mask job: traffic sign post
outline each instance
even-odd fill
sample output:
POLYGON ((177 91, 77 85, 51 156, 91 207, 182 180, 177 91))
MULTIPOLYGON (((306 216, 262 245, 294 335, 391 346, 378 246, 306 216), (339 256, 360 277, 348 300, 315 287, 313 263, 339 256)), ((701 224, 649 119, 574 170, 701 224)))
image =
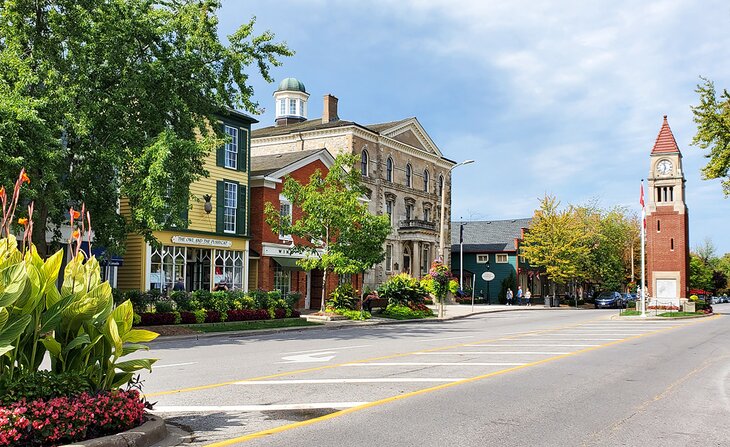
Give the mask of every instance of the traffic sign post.
POLYGON ((495 278, 495 274, 489 271, 485 271, 482 275, 482 279, 487 282, 487 302, 489 305, 490 301, 490 282, 495 278))

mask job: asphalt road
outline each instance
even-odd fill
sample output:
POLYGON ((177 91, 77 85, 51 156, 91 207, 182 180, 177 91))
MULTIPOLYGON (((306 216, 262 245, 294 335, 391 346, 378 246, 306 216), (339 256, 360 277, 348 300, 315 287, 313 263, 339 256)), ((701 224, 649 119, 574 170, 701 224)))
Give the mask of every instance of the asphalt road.
MULTIPOLYGON (((507 446, 730 446, 730 400, 730 315, 679 321, 619 321, 610 319, 615 310, 551 310, 508 312, 475 316, 460 320, 290 332, 254 336, 153 342, 149 356, 160 358, 152 374, 143 376, 149 401, 157 402, 155 412, 192 433, 192 445, 317 446, 472 446, 492 445, 507 446)), ((730 313, 730 304, 715 306, 716 311, 730 313)))

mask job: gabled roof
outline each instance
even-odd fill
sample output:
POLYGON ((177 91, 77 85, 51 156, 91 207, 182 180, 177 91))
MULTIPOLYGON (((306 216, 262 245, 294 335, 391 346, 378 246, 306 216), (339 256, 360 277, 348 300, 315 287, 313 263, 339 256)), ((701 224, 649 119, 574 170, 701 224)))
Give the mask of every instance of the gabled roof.
POLYGON ((680 152, 678 146, 668 123, 666 114, 664 116, 663 123, 651 153, 653 154, 658 153, 676 153, 680 152))
POLYGON ((264 176, 267 177, 280 178, 289 173, 316 160, 320 160, 329 168, 334 162, 334 158, 327 149, 315 149, 301 151, 282 153, 277 153, 251 157, 251 164, 250 177, 264 176))
POLYGON ((332 121, 328 123, 323 123, 321 118, 317 118, 304 121, 300 123, 276 126, 277 125, 256 129, 252 131, 252 138, 260 138, 276 136, 281 136, 293 133, 319 130, 350 126, 355 125, 359 127, 363 127, 351 121, 340 120, 332 121))
MULTIPOLYGON (((472 221, 464 222, 464 252, 516 252, 515 239, 522 237, 522 228, 529 228, 532 218, 520 218, 518 219, 497 220, 489 221, 472 221)), ((454 220, 451 224, 451 231, 452 251, 459 249, 460 235, 460 226, 461 222, 454 220)))

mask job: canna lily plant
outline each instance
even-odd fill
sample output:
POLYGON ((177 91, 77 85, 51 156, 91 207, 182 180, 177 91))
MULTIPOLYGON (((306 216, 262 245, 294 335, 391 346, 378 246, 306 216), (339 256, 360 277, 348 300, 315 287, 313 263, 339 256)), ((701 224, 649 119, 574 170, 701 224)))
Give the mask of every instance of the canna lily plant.
POLYGON ((13 195, 9 199, 4 188, 0 188, 0 203, 2 207, 2 219, 0 227, 0 374, 11 378, 38 370, 46 353, 50 355, 52 371, 59 372, 73 371, 86 375, 98 390, 111 390, 127 384, 135 372, 142 369, 150 370, 155 359, 120 360, 126 355, 149 347, 143 344, 156 338, 158 334, 151 331, 132 329, 133 314, 131 302, 127 301, 114 308, 110 284, 101 281, 99 262, 92 256, 88 257, 81 249, 81 242, 85 233, 90 249, 91 237, 91 215, 82 208, 81 212, 70 209, 72 235, 69 246, 74 246, 74 256, 64 269, 62 287, 58 289, 57 284, 64 253, 60 250, 44 261, 31 242, 33 203, 28 208, 28 216, 17 220, 23 231, 23 238, 20 244, 11 229, 22 185, 31 181, 23 169, 15 185, 13 195), (80 228, 75 227, 75 222, 80 222, 80 228))

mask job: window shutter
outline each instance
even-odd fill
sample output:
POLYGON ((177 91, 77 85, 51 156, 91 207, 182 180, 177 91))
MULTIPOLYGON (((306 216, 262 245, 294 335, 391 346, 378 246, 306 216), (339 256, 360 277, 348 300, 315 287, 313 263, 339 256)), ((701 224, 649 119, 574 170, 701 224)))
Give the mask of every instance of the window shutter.
MULTIPOLYGON (((225 143, 223 144, 217 148, 216 153, 216 166, 220 167, 224 167, 225 165, 225 143)), ((221 128, 221 132, 223 133, 225 139, 227 136, 225 132, 225 124, 222 123, 220 124, 221 128)))
POLYGON ((247 171, 249 131, 245 128, 239 128, 238 155, 238 170, 243 172, 247 171))
POLYGON ((181 218, 183 221, 183 228, 188 228, 189 226, 189 208, 190 204, 189 202, 190 200, 189 193, 188 191, 188 196, 186 200, 185 210, 181 213, 181 218))
POLYGON ((237 206, 237 234, 242 235, 247 235, 247 212, 248 208, 247 197, 247 185, 239 185, 238 189, 239 193, 238 201, 237 206))
POLYGON ((225 189, 225 181, 217 181, 216 184, 216 233, 224 233, 224 211, 225 189))

